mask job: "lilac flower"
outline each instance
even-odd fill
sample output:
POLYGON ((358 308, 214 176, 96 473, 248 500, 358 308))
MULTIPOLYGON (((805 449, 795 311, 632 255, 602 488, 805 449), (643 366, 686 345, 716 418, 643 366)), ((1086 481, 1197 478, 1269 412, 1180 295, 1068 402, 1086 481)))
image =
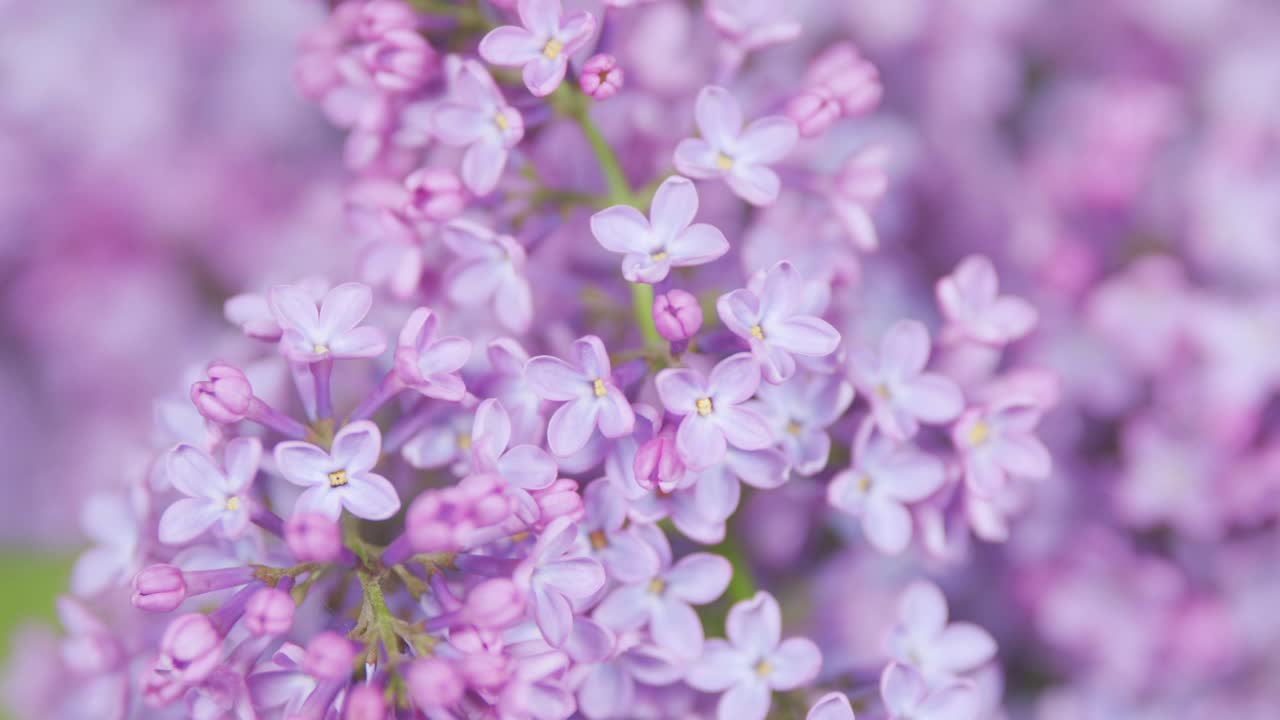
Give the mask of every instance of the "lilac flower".
POLYGON ((508 105, 491 77, 481 64, 473 60, 464 60, 453 75, 446 101, 434 108, 429 119, 434 136, 446 145, 467 147, 462 161, 461 176, 469 191, 481 196, 489 194, 496 186, 506 164, 509 150, 519 142, 524 134, 524 120, 520 113, 508 105))
POLYGON ((973 687, 966 683, 954 683, 931 690, 919 672, 907 665, 892 662, 882 674, 880 686, 881 696, 892 720, 976 720, 980 715, 981 708, 978 696, 973 687))
POLYGON ((710 262, 724 255, 729 249, 728 241, 718 229, 706 223, 691 224, 698 210, 697 192, 691 180, 676 175, 665 180, 654 195, 648 219, 630 205, 615 205, 591 216, 591 230, 596 239, 606 250, 625 254, 622 265, 623 277, 631 282, 657 283, 666 278, 673 267, 696 266, 710 262))
POLYGON ((915 434, 919 422, 944 423, 954 419, 964 408, 964 398, 956 384, 942 375, 923 372, 930 353, 930 338, 923 325, 915 321, 899 321, 889 328, 881 340, 878 356, 865 348, 854 348, 849 356, 849 375, 856 388, 870 401, 873 417, 883 432, 895 439, 903 440, 915 434))
POLYGON ((606 100, 614 96, 622 89, 624 81, 624 71, 618 65, 617 58, 610 54, 601 53, 592 56, 583 64, 579 76, 579 86, 583 93, 598 101, 606 100))
POLYGON ((781 447, 792 468, 801 475, 811 476, 820 472, 826 467, 830 451, 831 441, 826 429, 843 416, 853 400, 854 394, 852 386, 838 375, 822 375, 814 373, 802 373, 779 385, 762 385, 757 392, 761 413, 772 426, 774 436, 780 439, 781 447))
POLYGON ((313 362, 329 358, 377 357, 386 349, 386 342, 381 330, 370 326, 358 327, 369 311, 372 301, 372 293, 369 287, 358 283, 345 283, 328 291, 318 306, 303 287, 284 285, 273 287, 268 295, 272 311, 283 332, 280 346, 283 353, 292 360, 300 362, 313 362))
POLYGON ((1009 398, 985 408, 966 411, 955 424, 952 433, 953 442, 962 454, 967 485, 975 492, 989 496, 997 493, 1005 486, 1008 476, 1035 479, 1046 479, 1051 471, 1051 458, 1048 450, 1033 433, 1042 413, 1038 406, 1023 399, 1009 398))
POLYGON ((147 513, 144 502, 139 497, 127 498, 120 494, 99 493, 92 495, 83 503, 80 513, 80 524, 85 534, 94 542, 94 546, 80 556, 72 569, 70 584, 73 593, 83 597, 96 595, 127 578, 133 577, 141 565, 141 524, 147 513))
POLYGON ((454 220, 446 226, 443 237, 449 248, 460 257, 449 267, 445 281, 447 294, 452 301, 464 306, 492 303, 497 318, 503 326, 514 332, 525 332, 531 323, 533 306, 529 284, 524 275, 526 255, 523 247, 510 236, 497 234, 481 225, 465 220, 454 220))
MULTIPOLYGON (((224 315, 228 321, 237 326, 249 337, 262 340, 272 341, 279 340, 283 331, 273 312, 267 295, 256 293, 242 293, 229 298, 224 304, 224 315)), ((315 305, 320 303, 329 289, 329 282, 324 278, 317 275, 299 280, 295 286, 300 288, 315 305)))
POLYGON ((839 692, 831 692, 822 696, 810 709, 806 716, 805 720, 855 720, 854 712, 847 695, 839 692))
POLYGON ((738 506, 741 494, 740 482, 765 491, 783 486, 789 478, 790 466, 782 452, 774 448, 751 451, 746 451, 730 448, 726 452, 723 462, 702 471, 695 476, 693 486, 698 508, 703 515, 717 521, 727 520, 738 506))
POLYGON ((534 96, 543 97, 553 92, 562 82, 567 71, 569 57, 586 45, 595 30, 595 17, 583 10, 564 16, 560 0, 519 0, 517 6, 522 26, 503 26, 490 31, 480 42, 479 53, 486 61, 498 65, 523 68, 522 73, 525 84, 534 96))
POLYGON ((580 525, 592 553, 602 564, 610 577, 620 582, 637 582, 653 576, 658 570, 659 558, 652 546, 644 542, 638 535, 634 524, 627 526, 628 503, 612 482, 605 478, 600 478, 588 485, 583 494, 584 516, 580 525))
POLYGON ((516 442, 536 442, 541 439, 545 422, 540 412, 542 400, 529 386, 524 377, 524 371, 530 356, 518 342, 510 338, 500 338, 490 342, 485 353, 491 370, 484 385, 484 394, 499 400, 510 415, 512 422, 512 435, 516 442))
POLYGON ((875 250, 879 245, 879 237, 872 218, 872 213, 888 189, 888 178, 886 169, 889 159, 889 148, 881 144, 872 143, 860 148, 848 157, 826 187, 825 195, 830 206, 856 249, 868 252, 875 250))
POLYGON ((454 406, 441 410, 430 410, 417 417, 421 426, 405 443, 401 450, 401 455, 413 467, 421 469, 448 467, 456 474, 465 474, 471 463, 472 432, 474 423, 474 411, 466 407, 465 398, 463 406, 454 406))
POLYGON ((945 469, 939 460, 908 445, 898 445, 875 435, 872 424, 867 421, 859 431, 854 450, 854 464, 834 477, 828 488, 828 502, 837 509, 859 518, 868 541, 882 553, 895 554, 902 552, 910 542, 913 522, 906 504, 922 501, 943 486, 945 479, 945 469))
POLYGON ((722 33, 743 53, 789 41, 799 36, 802 29, 800 23, 782 15, 781 11, 787 5, 776 0, 707 0, 706 14, 711 23, 722 33))
POLYGON ((767 165, 781 159, 788 154, 798 139, 798 131, 794 122, 783 116, 770 116, 755 121, 743 128, 743 115, 737 102, 724 87, 709 86, 702 89, 696 101, 695 114, 701 137, 682 140, 676 148, 673 161, 679 173, 695 179, 723 178, 739 197, 755 205, 769 205, 777 199, 781 184, 779 178, 767 165))
POLYGON ((618 647, 613 657, 594 664, 580 663, 570 671, 569 682, 577 687, 578 710, 590 720, 604 720, 610 718, 624 718, 637 711, 635 703, 639 687, 670 686, 682 677, 683 669, 677 658, 642 639, 638 634, 628 633, 618 637, 618 647))
POLYGON ((400 335, 395 354, 395 369, 401 380, 410 388, 426 396, 457 402, 467 393, 465 385, 458 372, 466 363, 471 353, 471 343, 464 338, 454 336, 437 338, 439 321, 428 308, 422 307, 411 313, 400 335))
POLYGON ((899 600, 896 623, 889 641, 889 649, 895 661, 916 669, 931 688, 953 682, 958 676, 976 669, 993 659, 996 653, 996 641, 985 630, 971 623, 963 622, 948 623, 948 610, 945 597, 937 586, 927 581, 917 581, 908 586, 899 600))
POLYGON ((840 334, 830 324, 818 317, 804 312, 804 281, 790 263, 784 261, 773 266, 764 276, 757 289, 738 289, 720 297, 717 303, 718 314, 728 328, 749 343, 753 354, 760 363, 764 379, 773 384, 782 382, 794 375, 796 364, 793 355, 824 357, 836 351, 840 341, 840 334))
POLYGON ((817 676, 822 662, 821 652, 813 642, 804 638, 781 639, 781 617, 777 602, 770 594, 760 591, 751 599, 734 604, 725 623, 728 640, 712 639, 707 641, 701 658, 691 666, 687 680, 690 685, 705 692, 723 692, 717 707, 717 719, 722 720, 764 720, 770 707, 772 691, 787 691, 806 685, 817 676))
POLYGON ((1038 319, 1037 311, 1022 298, 998 295, 998 280, 992 263, 985 256, 975 255, 964 259, 952 274, 939 280, 936 291, 939 304, 949 320, 955 336, 979 342, 999 346, 1021 338, 1031 331, 1038 319))
POLYGON ((696 297, 684 290, 672 289, 655 296, 653 307, 653 318, 657 332, 665 339, 673 343, 681 343, 693 337, 701 327, 703 322, 703 314, 696 297))
POLYGON ((697 658, 703 650, 703 630, 701 622, 692 606, 713 602, 726 590, 734 570, 724 557, 707 553, 692 553, 673 563, 672 551, 664 534, 651 525, 644 532, 648 547, 656 552, 658 562, 649 577, 623 585, 612 591, 597 607, 594 618, 609 627, 622 632, 639 630, 647 626, 656 644, 678 658, 689 659, 697 658))
POLYGON ((602 566, 592 558, 573 556, 572 551, 578 531, 577 526, 567 518, 557 518, 543 531, 527 557, 513 575, 513 580, 528 593, 537 625, 546 641, 554 647, 561 647, 568 640, 576 606, 595 594, 607 581, 602 566))
POLYGON ((690 368, 667 369, 658 373, 654 383, 667 411, 684 417, 677 431, 677 447, 684 462, 690 469, 704 469, 722 462, 728 445, 745 450, 760 450, 773 445, 774 437, 763 417, 756 410, 743 405, 755 394, 760 382, 760 368, 752 356, 746 353, 739 353, 723 360, 714 367, 709 378, 690 368))
POLYGON ((185 496, 168 507, 160 518, 158 534, 160 540, 168 544, 183 544, 196 538, 217 523, 223 535, 230 539, 238 539, 247 528, 252 500, 247 493, 258 471, 262 450, 261 442, 256 438, 234 438, 227 443, 225 451, 225 471, 204 451, 187 444, 178 445, 166 457, 167 476, 173 487, 185 496))
POLYGON ((394 488, 384 477, 371 472, 380 459, 381 435, 377 425, 368 421, 359 421, 345 426, 334 437, 330 453, 307 442, 288 441, 277 444, 273 453, 279 470, 289 482, 307 488, 297 500, 293 512, 317 512, 336 519, 344 508, 357 517, 369 520, 383 520, 392 516, 400 509, 400 499, 394 488))
POLYGON ((609 357, 601 340, 596 336, 588 335, 573 342, 573 365, 552 356, 538 356, 531 359, 526 367, 525 375, 531 389, 545 400, 563 403, 552 415, 547 432, 547 441, 552 452, 559 456, 567 456, 583 449, 597 425, 605 438, 616 438, 631 434, 635 424, 634 412, 622 391, 614 384, 609 357))
POLYGON ((544 449, 527 443, 508 448, 511 436, 511 421, 505 409, 496 399, 487 399, 477 407, 471 433, 472 470, 479 473, 495 473, 504 479, 517 504, 516 512, 529 520, 537 518, 536 505, 528 492, 549 487, 557 479, 557 467, 553 458, 544 449))

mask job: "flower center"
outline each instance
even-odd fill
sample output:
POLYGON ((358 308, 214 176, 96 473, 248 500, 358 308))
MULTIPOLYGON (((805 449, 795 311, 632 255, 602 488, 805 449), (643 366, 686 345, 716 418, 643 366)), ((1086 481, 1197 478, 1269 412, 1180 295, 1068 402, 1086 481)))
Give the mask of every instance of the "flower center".
POLYGON ((874 391, 877 396, 884 400, 892 400, 892 395, 886 383, 880 383, 875 386, 874 391))
POLYGON ((710 415, 713 410, 712 400, 708 397, 704 397, 696 400, 695 406, 699 415, 704 417, 710 415))
POLYGON ((653 578, 649 583, 647 587, 648 592, 655 595, 659 595, 663 593, 665 589, 665 581, 660 578, 653 578))
POLYGON ((232 496, 227 498, 225 505, 225 509, 232 512, 237 511, 240 507, 240 499, 236 496, 232 496))
POLYGON ((761 326, 758 324, 750 327, 750 335, 758 340, 764 340, 765 336, 764 332, 761 326))
POLYGON ((990 427, 986 422, 980 421, 971 426, 968 432, 968 440, 971 446, 977 446, 986 442, 990 435, 990 427))
POLYGON ((857 477, 855 481, 855 486, 858 492, 865 494, 869 491, 872 485, 872 479, 867 474, 862 474, 857 477))
POLYGON ((802 425, 797 421, 792 420, 786 426, 787 433, 793 436, 799 436, 802 430, 802 425))
POLYGON ((348 478, 345 470, 338 470, 328 473, 328 480, 331 488, 337 488, 348 484, 348 478))
POLYGON ((319 343, 314 344, 312 349, 314 354, 321 355, 327 354, 329 352, 329 348, 325 344, 319 343))
POLYGON ((727 171, 731 169, 734 163, 732 158, 722 152, 718 152, 715 161, 716 167, 721 170, 727 171))
POLYGON ((603 379, 599 378, 593 380, 592 385, 593 392, 596 397, 604 397, 607 393, 607 389, 603 379))
POLYGON ((555 60, 560 54, 563 48, 563 43, 555 39, 550 39, 543 48, 542 54, 548 59, 555 60))
POLYGON ((769 675, 773 672, 773 666, 766 660, 762 659, 754 666, 754 670, 757 675, 761 677, 765 677, 769 675))
POLYGON ((508 130, 510 126, 509 122, 503 114, 499 113, 494 116, 493 121, 496 126, 502 131, 508 130))
POLYGON ((596 550, 601 550, 607 547, 609 543, 603 530, 595 530, 589 534, 590 545, 596 550))
POLYGON ((472 436, 468 433, 464 432, 458 434, 456 443, 459 449, 463 451, 466 451, 470 449, 472 445, 472 436))
POLYGON ((660 262, 668 258, 668 253, 664 250, 660 250, 651 254, 651 259, 656 262, 660 262))

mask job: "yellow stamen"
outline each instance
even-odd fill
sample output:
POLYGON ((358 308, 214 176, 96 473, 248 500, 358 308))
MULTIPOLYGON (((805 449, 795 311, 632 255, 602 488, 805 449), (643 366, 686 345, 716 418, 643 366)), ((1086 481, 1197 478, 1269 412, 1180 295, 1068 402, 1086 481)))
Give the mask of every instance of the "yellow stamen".
POLYGON ((563 43, 555 39, 551 39, 544 45, 543 54, 547 59, 555 60, 560 54, 563 48, 563 43))
POLYGON ((607 547, 609 543, 603 530, 595 530, 589 534, 590 545, 596 550, 601 550, 607 547))
POLYGON ((668 258, 668 254, 665 250, 661 250, 651 254, 651 259, 656 262, 660 262, 668 258))
POLYGON ((604 379, 597 378, 592 382, 593 392, 596 397, 604 397, 607 393, 607 389, 603 380, 604 379))
POLYGON ((237 511, 240 507, 240 499, 236 496, 232 496, 226 499, 225 509, 232 512, 237 511))
POLYGON ((705 417, 711 414, 713 410, 712 400, 708 397, 704 397, 697 400, 695 404, 698 414, 705 417))
POLYGON ((323 344, 318 343, 313 345, 313 353, 319 355, 327 354, 329 352, 329 348, 323 344))
POLYGON ((890 400, 892 396, 890 391, 886 384, 882 383, 877 385, 874 389, 876 395, 885 400, 890 400))
POLYGON ((328 473, 328 480, 331 488, 335 488, 343 486, 348 483, 348 478, 345 470, 337 470, 332 472, 328 473))
POLYGON ((786 431, 793 436, 798 436, 802 430, 802 426, 799 422, 795 421, 790 421, 786 427, 786 431))
POLYGON ((750 328, 750 334, 755 338, 759 340, 764 340, 765 336, 763 330, 761 326, 757 324, 750 328))
POLYGON ((872 479, 864 474, 857 477, 855 481, 855 486, 859 492, 864 494, 870 491, 872 483, 872 479))
POLYGON ((733 159, 722 152, 721 152, 716 155, 715 163, 718 169, 727 171, 733 167, 733 159))
POLYGON ((649 582, 647 589, 651 594, 658 595, 664 592, 665 588, 665 581, 660 578, 654 578, 649 582))
POLYGON ((968 441, 973 446, 977 446, 983 444, 990 437, 990 428, 987 423, 980 421, 970 427, 968 434, 968 441))
POLYGON ((470 434, 465 432, 459 434, 457 438, 457 445, 460 450, 466 451, 470 449, 472 444, 472 438, 470 434))
POLYGON ((498 114, 494 116, 493 121, 498 128, 503 131, 507 130, 510 126, 509 122, 503 114, 498 114))
POLYGON ((757 675, 761 677, 765 677, 769 675, 773 672, 773 666, 766 660, 761 660, 755 665, 754 670, 757 675))

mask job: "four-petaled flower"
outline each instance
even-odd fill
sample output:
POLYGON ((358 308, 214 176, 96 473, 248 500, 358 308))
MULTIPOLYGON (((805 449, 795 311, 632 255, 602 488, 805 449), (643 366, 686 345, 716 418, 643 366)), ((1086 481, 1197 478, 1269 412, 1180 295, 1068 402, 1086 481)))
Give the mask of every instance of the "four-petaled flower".
POLYGON ((502 26, 491 31, 481 40, 478 51, 486 61, 498 65, 523 68, 522 74, 525 84, 533 95, 543 97, 553 92, 562 82, 566 74, 569 57, 586 45, 594 32, 596 24, 594 16, 582 10, 563 16, 561 0, 518 0, 517 9, 523 26, 502 26))
POLYGON ((593 215, 590 221, 591 230, 596 239, 606 250, 625 254, 622 264, 622 275, 630 282, 657 283, 666 278, 673 267, 694 266, 710 262, 724 255, 729 249, 728 241, 720 230, 706 223, 691 224, 698 210, 698 198, 696 189, 691 181, 681 176, 672 176, 662 183, 653 198, 648 219, 635 208, 625 205, 612 206, 593 215))
POLYGON ((372 292, 368 286, 358 283, 344 283, 328 291, 317 306, 311 293, 301 286, 283 285, 272 288, 268 295, 271 310, 282 330, 280 345, 282 351, 289 359, 300 362, 313 362, 330 358, 376 357, 386 349, 386 341, 382 331, 375 327, 358 325, 368 313, 372 303, 372 292))
POLYGON ((913 583, 905 590, 898 603, 897 620, 889 639, 889 650, 894 660, 917 670, 930 687, 939 687, 953 682, 963 674, 977 669, 995 657, 997 648, 994 640, 986 630, 974 624, 966 622, 948 623, 948 609, 946 599, 941 590, 931 582, 921 580, 913 583))
POLYGON ((552 521, 539 536, 535 545, 514 572, 512 578, 516 585, 529 594, 529 600, 537 626, 548 644, 554 647, 562 647, 569 638, 574 624, 575 609, 602 588, 607 578, 602 566, 594 559, 577 555, 573 549, 579 529, 569 518, 561 517, 552 521))
POLYGON ((838 374, 802 373, 779 385, 762 384, 758 391, 761 412, 770 423, 792 468, 801 475, 812 476, 822 471, 827 464, 832 443, 826 429, 844 415, 854 398, 854 388, 838 374))
POLYGON ((444 102, 434 108, 430 117, 431 131, 439 141, 447 145, 465 147, 460 174, 465 185, 473 193, 479 196, 487 195, 497 184, 505 167, 510 149, 520 141, 524 134, 524 120, 520 113, 508 105, 490 75, 481 64, 474 60, 462 61, 452 76, 449 92, 444 102))
POLYGON ((466 395, 466 387, 458 372, 467 362, 471 351, 471 343, 467 339, 455 336, 437 338, 439 320, 427 307, 421 307, 412 312, 400 334, 394 357, 396 373, 406 386, 426 396, 456 402, 466 395))
POLYGON ((928 332, 921 323, 905 319, 891 326, 881 340, 878 356, 867 348, 855 348, 849 355, 849 375, 857 390, 869 400, 874 420, 886 434, 897 440, 907 439, 916 433, 919 422, 944 423, 956 418, 964 408, 964 398, 958 386, 950 379, 942 375, 924 372, 931 348, 928 332))
POLYGON ((1050 475, 1052 463, 1049 451, 1034 433, 1042 412, 1039 406, 1025 398, 999 399, 989 407, 967 410, 955 424, 952 434, 953 441, 963 457, 966 485, 975 492, 988 496, 999 494, 1004 488, 1009 477, 1044 479, 1050 475))
POLYGON ((767 423, 756 409, 742 406, 756 393, 760 383, 760 367, 749 353, 739 353, 721 361, 712 370, 708 379, 691 368, 669 368, 658 373, 654 383, 666 409, 673 414, 684 416, 677 430, 677 448, 687 467, 697 470, 713 467, 724 459, 728 444, 743 450, 761 450, 772 445, 775 439, 767 423))
POLYGON ((752 351, 759 361, 764 379, 775 384, 785 381, 795 373, 796 362, 793 356, 824 357, 834 352, 840 344, 840 334, 826 321, 805 312, 804 280, 791 263, 784 261, 776 264, 750 287, 735 290, 720 297, 717 303, 718 314, 728 328, 749 343, 752 351))
POLYGON ((336 519, 344 508, 357 517, 368 520, 384 520, 396 514, 401 504, 396 490, 387 479, 371 471, 378 462, 381 448, 381 436, 378 427, 370 421, 359 421, 346 426, 335 435, 330 452, 309 443, 298 441, 284 441, 275 447, 274 456, 279 470, 289 482, 307 488, 297 500, 293 512, 316 512, 336 519))
POLYGON ((453 252, 460 256, 448 269, 445 281, 447 294, 452 301, 462 306, 472 306, 491 302, 498 321, 509 330, 522 333, 528 329, 532 319, 532 296, 528 281, 524 274, 526 255, 524 248, 511 236, 496 233, 474 222, 456 219, 447 225, 443 234, 444 241, 453 252))
POLYGON ((736 603, 730 610, 726 623, 727 640, 713 639, 707 641, 702 656, 690 669, 688 683, 696 689, 706 692, 723 692, 717 707, 717 720, 764 720, 770 707, 772 691, 787 691, 809 684, 819 672, 822 660, 818 647, 806 638, 781 639, 781 621, 779 605, 770 594, 760 591, 751 599, 736 603))
POLYGON ((511 447, 512 425, 507 411, 499 401, 491 398, 482 402, 476 409, 470 436, 472 471, 476 473, 493 473, 501 476, 508 486, 508 493, 516 500, 516 513, 530 521, 538 517, 537 504, 529 492, 547 488, 556 480, 558 468, 554 459, 543 448, 529 444, 519 444, 511 447))
POLYGON ((978 693, 969 682, 957 682, 930 689, 919 672, 910 666, 893 662, 883 671, 880 687, 881 697, 890 715, 890 720, 976 720, 981 710, 978 693))
POLYGON ((588 485, 583 493, 584 514, 581 529, 593 554, 603 565, 610 577, 620 582, 637 582, 652 576, 658 570, 659 560, 657 552, 637 535, 638 524, 627 524, 629 503, 612 481, 607 478, 600 478, 588 485))
POLYGON ((596 426, 606 438, 618 438, 632 433, 635 422, 634 413, 628 400, 613 381, 610 361, 602 341, 597 336, 587 335, 573 343, 573 365, 555 357, 543 355, 530 359, 525 372, 530 389, 545 400, 563 403, 552 415, 547 432, 547 442, 552 452, 561 457, 572 455, 585 447, 596 426))
POLYGON ((776 173, 767 166, 788 154, 798 139, 798 129, 794 122, 784 116, 770 116, 755 121, 744 128, 742 112, 737 102, 726 89, 709 85, 701 90, 696 100, 695 117, 701 137, 682 140, 675 150, 673 161, 679 173, 695 179, 723 178, 738 196, 755 205, 767 205, 776 201, 782 183, 776 173))
POLYGON ((257 473, 262 452, 261 442, 255 437, 232 439, 225 447, 225 470, 219 468, 213 458, 201 449, 185 443, 172 449, 165 459, 167 476, 173 487, 187 497, 174 502, 162 515, 158 527, 158 538, 169 545, 186 543, 200 535, 218 522, 225 537, 237 540, 248 526, 251 500, 247 492, 257 473))
POLYGON ((1033 329, 1039 317, 1033 305, 1020 298, 999 295, 998 279, 991 261, 984 256, 976 255, 963 260, 952 274, 940 279, 936 288, 937 301, 950 322, 948 330, 955 336, 991 345, 1002 345, 1021 338, 1033 329))

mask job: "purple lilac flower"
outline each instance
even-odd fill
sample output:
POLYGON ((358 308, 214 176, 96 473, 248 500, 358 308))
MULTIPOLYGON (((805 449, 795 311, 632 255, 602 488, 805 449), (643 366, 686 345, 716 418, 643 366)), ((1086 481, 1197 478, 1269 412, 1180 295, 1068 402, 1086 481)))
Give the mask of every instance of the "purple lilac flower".
POLYGON ((899 321, 887 330, 881 340, 878 354, 860 346, 851 350, 849 360, 849 375, 856 388, 870 402, 873 416, 880 429, 894 439, 902 440, 914 435, 920 423, 945 423, 955 418, 964 409, 964 399, 960 390, 952 380, 941 375, 923 372, 930 354, 930 338, 924 326, 914 321, 899 321))
POLYGON ((648 219, 630 205, 615 205, 591 216, 591 230, 596 239, 606 250, 624 254, 622 273, 624 278, 632 282, 656 283, 665 279, 674 267, 696 266, 710 262, 724 255, 729 249, 728 241, 718 229, 706 223, 691 224, 698 210, 697 191, 692 182, 677 175, 669 178, 660 185, 653 198, 648 219))
POLYGON ((568 639, 573 621, 575 606, 582 603, 600 589, 605 584, 605 574, 601 565, 593 559, 574 555, 572 548, 578 532, 577 526, 566 518, 559 518, 551 523, 540 536, 537 543, 513 576, 517 584, 529 593, 530 603, 539 629, 548 643, 556 647, 562 646, 568 639))
POLYGON ((410 316, 401 332, 395 354, 395 367, 397 375, 408 387, 426 396, 453 401, 461 400, 466 392, 465 384, 457 372, 466 364, 471 352, 471 343, 464 338, 455 336, 437 338, 439 321, 428 308, 422 307, 415 310, 410 316))
POLYGON ((295 503, 295 512, 317 512, 335 519, 345 509, 357 517, 373 520, 388 519, 400 509, 399 495, 387 479, 370 471, 378 464, 381 447, 381 434, 376 425, 368 421, 360 421, 346 426, 333 437, 332 450, 328 452, 307 442, 289 441, 278 444, 273 452, 277 466, 288 482, 307 488, 295 503))
POLYGON ((517 6, 522 26, 503 26, 490 31, 480 42, 479 53, 487 61, 494 64, 513 67, 522 67, 523 82, 535 96, 542 97, 550 94, 562 83, 567 70, 569 57, 585 46, 595 31, 595 17, 583 10, 564 15, 560 0, 518 0, 517 6))
POLYGON ((514 332, 525 332, 532 321, 533 303, 529 282, 524 275, 525 251, 511 236, 498 234, 478 224, 463 220, 455 220, 445 227, 444 241, 459 258, 450 266, 445 282, 449 298, 458 305, 469 306, 491 303, 500 324, 514 332))
POLYGON ((620 582, 637 582, 652 577, 658 570, 659 556, 652 546, 642 540, 635 523, 628 525, 628 502, 612 482, 602 477, 588 485, 583 493, 584 515, 581 526, 592 553, 601 563, 610 577, 620 582))
POLYGON ((803 476, 812 476, 822 471, 827 465, 832 441, 827 429, 846 413, 854 398, 853 387, 840 376, 801 372, 779 385, 761 385, 757 393, 761 413, 769 422, 792 469, 803 476))
POLYGON ((675 150, 673 161, 679 173, 695 179, 724 179, 736 195, 754 205, 770 205, 777 199, 781 184, 777 174, 767 166, 780 160, 788 154, 797 141, 798 131, 793 121, 783 116, 771 116, 759 119, 744 127, 742 111, 733 96, 723 88, 709 85, 699 93, 695 107, 696 121, 701 137, 682 140, 675 150))
POLYGON ((547 442, 553 453, 559 456, 571 455, 584 447, 597 427, 606 438, 617 438, 631 433, 635 423, 634 413, 628 400, 614 382, 610 360, 601 340, 594 336, 584 336, 573 343, 573 364, 558 358, 544 355, 531 358, 525 370, 525 376, 530 388, 544 400, 561 403, 552 416, 548 425, 547 442))
POLYGON ((487 195, 495 188, 506 165, 510 149, 520 141, 524 134, 524 119, 518 111, 507 104, 492 78, 479 62, 464 59, 452 77, 447 100, 434 108, 430 117, 431 133, 443 144, 466 148, 461 167, 461 176, 468 189, 477 195, 487 195))
POLYGON ((677 447, 686 466, 693 469, 705 469, 723 461, 728 445, 745 450, 761 450, 773 444, 774 437, 763 417, 754 409, 744 404, 754 396, 760 382, 760 369, 752 355, 741 353, 723 360, 714 367, 708 378, 689 368, 663 370, 655 377, 655 385, 666 409, 676 415, 683 416, 677 431, 677 447))
POLYGON ((973 720, 980 717, 981 708, 976 691, 969 684, 957 683, 931 690, 919 672, 907 665, 892 663, 883 672, 880 687, 881 697, 893 720, 973 720))
POLYGON ((930 687, 937 687, 981 666, 995 657, 996 645, 990 634, 975 624, 964 622, 948 623, 948 609, 945 597, 937 586, 927 581, 915 581, 903 592, 898 604, 897 622, 889 639, 889 651, 895 660, 916 670, 930 687))
POLYGON ((173 449, 166 458, 167 476, 175 489, 186 496, 168 507, 160 518, 158 534, 161 541, 170 544, 182 544, 196 538, 217 523, 220 532, 230 539, 238 539, 248 526, 251 506, 255 501, 247 493, 257 473, 262 452, 261 442, 255 438, 237 438, 226 443, 224 470, 205 452, 191 445, 182 444, 173 449))
POLYGON ((952 274, 941 279, 938 283, 936 291, 939 304, 952 324, 953 334, 960 337, 994 345, 1001 345, 1023 337, 1034 327, 1038 319, 1035 309, 1025 300, 1015 297, 998 295, 998 281, 994 267, 988 259, 982 256, 972 256, 963 260, 952 274))
POLYGON ((1003 490, 1009 476, 1033 479, 1046 479, 1051 471, 1051 458, 1048 450, 1034 433, 1042 412, 1037 405, 1024 399, 1012 397, 987 408, 968 410, 956 421, 952 434, 953 441, 964 457, 965 481, 973 491, 990 496, 1003 490))
POLYGON ((591 57, 583 64, 579 76, 579 86, 584 93, 598 101, 606 100, 616 95, 623 87, 625 74, 614 56, 606 53, 599 53, 591 57))
POLYGON ((385 337, 379 329, 369 326, 359 327, 360 323, 368 313, 372 302, 372 292, 367 286, 356 283, 345 283, 328 291, 318 306, 302 287, 285 285, 272 288, 268 296, 272 311, 283 332, 281 339, 281 349, 290 359, 302 362, 313 362, 329 358, 376 357, 386 349, 385 337))

